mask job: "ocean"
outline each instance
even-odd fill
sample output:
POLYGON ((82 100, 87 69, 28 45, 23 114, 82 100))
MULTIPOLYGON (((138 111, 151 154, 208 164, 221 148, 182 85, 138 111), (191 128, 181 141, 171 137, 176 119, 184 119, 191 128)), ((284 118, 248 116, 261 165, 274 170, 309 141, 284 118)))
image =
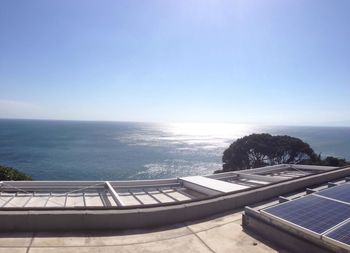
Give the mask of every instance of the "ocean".
POLYGON ((284 126, 258 126, 234 124, 216 124, 182 123, 163 124, 147 123, 71 121, 27 120, 10 120, 0 119, 0 164, 16 168, 32 176, 34 180, 120 180, 155 179, 210 174, 222 167, 221 160, 223 151, 236 139, 252 133, 258 133, 285 134, 300 138, 311 145, 314 150, 324 156, 330 155, 350 159, 350 127, 306 127, 284 126))

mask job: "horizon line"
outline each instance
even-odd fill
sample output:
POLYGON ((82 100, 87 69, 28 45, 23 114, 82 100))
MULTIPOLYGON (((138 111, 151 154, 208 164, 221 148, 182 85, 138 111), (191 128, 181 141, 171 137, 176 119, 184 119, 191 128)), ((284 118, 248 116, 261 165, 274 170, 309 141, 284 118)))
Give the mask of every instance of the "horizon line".
POLYGON ((278 124, 251 123, 226 122, 219 121, 215 122, 193 121, 149 121, 127 120, 116 120, 98 119, 92 120, 94 119, 63 119, 41 118, 14 118, 0 117, 0 120, 7 120, 40 121, 58 121, 81 122, 92 122, 119 123, 117 122, 124 123, 133 123, 156 124, 205 124, 210 125, 208 124, 229 125, 247 125, 254 126, 277 127, 325 127, 332 128, 330 127, 339 128, 350 128, 350 124, 336 124, 330 125, 329 123, 325 124, 317 123, 319 124, 288 124, 284 123, 278 124))

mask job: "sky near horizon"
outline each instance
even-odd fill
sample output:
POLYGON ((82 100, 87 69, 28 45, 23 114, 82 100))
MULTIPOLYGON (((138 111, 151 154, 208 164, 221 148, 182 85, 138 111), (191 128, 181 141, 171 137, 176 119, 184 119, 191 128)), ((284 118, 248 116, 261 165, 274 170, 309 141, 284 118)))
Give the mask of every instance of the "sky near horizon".
POLYGON ((138 0, 119 1, 113 0, 58 0, 54 1, 38 0, 3 0, 0 4, 0 118, 16 118, 172 122, 220 122, 266 124, 316 125, 350 125, 350 14, 350 0, 263 0, 229 0, 225 1, 215 0, 138 0))

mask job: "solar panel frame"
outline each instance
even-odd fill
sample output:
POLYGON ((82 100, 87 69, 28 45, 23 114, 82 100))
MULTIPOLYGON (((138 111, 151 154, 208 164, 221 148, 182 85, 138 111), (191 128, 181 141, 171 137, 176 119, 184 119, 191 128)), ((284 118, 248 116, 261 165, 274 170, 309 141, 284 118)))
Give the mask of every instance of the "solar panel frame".
POLYGON ((336 200, 344 202, 350 204, 350 185, 349 183, 345 183, 343 184, 325 189, 314 193, 316 195, 325 197, 336 200))
MULTIPOLYGON (((261 210, 262 214, 268 217, 273 221, 276 221, 285 225, 304 232, 314 237, 321 238, 322 234, 326 232, 330 229, 350 218, 350 205, 342 203, 332 200, 311 194, 298 199, 279 204, 278 205, 261 210), (288 218, 288 215, 278 215, 278 208, 280 210, 289 209, 292 216, 288 218), (303 210, 304 214, 298 206, 310 205, 310 202, 314 202, 315 205, 309 210, 303 210), (339 212, 335 210, 338 209, 343 216, 342 216, 336 220, 331 219, 333 211, 339 212), (321 214, 317 213, 317 204, 324 207, 327 206, 322 212, 321 214), (311 225, 307 225, 304 220, 298 221, 298 219, 305 219, 309 217, 311 217, 311 221, 310 221, 311 225), (333 209, 328 206, 333 204, 333 209), (271 212, 274 208, 277 212, 271 212), (296 202, 299 202, 295 208, 296 202), (345 211, 345 213, 341 213, 345 211), (315 222, 311 222, 313 220, 315 222)), ((310 206, 305 206, 310 209, 310 206)), ((320 210, 318 207, 318 211, 320 210)))
POLYGON ((348 219, 345 223, 341 225, 336 227, 323 235, 322 236, 322 240, 331 244, 334 244, 349 251, 350 251, 350 219, 348 219), (336 238, 336 236, 343 236, 342 231, 343 233, 344 229, 348 237, 347 242, 341 239, 344 239, 342 238, 336 238))
MULTIPOLYGON (((259 212, 266 218, 268 218, 271 223, 279 226, 290 231, 295 231, 295 233, 304 233, 304 236, 309 236, 309 239, 315 238, 315 240, 320 240, 327 244, 344 249, 348 252, 350 252, 350 210, 349 212, 350 204, 350 183, 345 183, 340 185, 336 186, 307 195, 300 198, 283 203, 281 203, 271 207, 264 208, 259 212), (303 224, 297 223, 288 219, 288 216, 282 215, 278 216, 278 212, 269 213, 269 210, 280 206, 288 206, 293 209, 293 204, 289 204, 297 201, 302 202, 312 198, 321 201, 319 206, 323 206, 324 211, 326 215, 325 218, 328 218, 329 224, 321 230, 316 230, 311 227, 311 229, 303 224), (327 215, 327 209, 332 210, 327 215), (344 210, 343 210, 339 207, 344 207, 344 210)), ((321 220, 326 224, 323 219, 314 220, 314 224, 319 224, 321 220)), ((309 213, 307 217, 312 217, 313 215, 309 213)), ((316 212, 318 208, 315 205, 316 212)), ((299 210, 297 205, 296 210, 299 210)))

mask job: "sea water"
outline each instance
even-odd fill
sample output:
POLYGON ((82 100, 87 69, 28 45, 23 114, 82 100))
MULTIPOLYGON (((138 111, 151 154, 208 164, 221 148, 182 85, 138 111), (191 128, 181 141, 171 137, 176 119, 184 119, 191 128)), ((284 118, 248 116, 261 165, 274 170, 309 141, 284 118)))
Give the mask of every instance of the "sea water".
POLYGON ((223 151, 236 139, 252 133, 258 133, 285 134, 300 138, 311 145, 314 150, 324 156, 329 155, 350 159, 350 127, 302 127, 280 126, 258 126, 234 124, 170 123, 166 124, 152 123, 62 121, 30 120, 9 120, 1 119, 0 124, 0 165, 10 166, 18 169, 30 175, 36 180, 120 180, 153 179, 210 174, 221 168, 222 164, 221 160, 223 151))

